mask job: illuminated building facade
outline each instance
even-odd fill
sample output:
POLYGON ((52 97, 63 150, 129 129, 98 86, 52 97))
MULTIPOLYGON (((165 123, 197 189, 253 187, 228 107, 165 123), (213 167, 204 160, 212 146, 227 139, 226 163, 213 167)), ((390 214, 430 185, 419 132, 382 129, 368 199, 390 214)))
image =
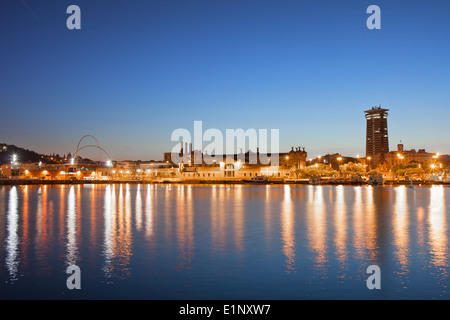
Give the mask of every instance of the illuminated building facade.
POLYGON ((387 121, 388 113, 389 109, 384 109, 380 107, 364 111, 367 122, 366 129, 366 157, 369 161, 371 165, 377 165, 386 161, 385 156, 389 151, 388 130, 387 121))

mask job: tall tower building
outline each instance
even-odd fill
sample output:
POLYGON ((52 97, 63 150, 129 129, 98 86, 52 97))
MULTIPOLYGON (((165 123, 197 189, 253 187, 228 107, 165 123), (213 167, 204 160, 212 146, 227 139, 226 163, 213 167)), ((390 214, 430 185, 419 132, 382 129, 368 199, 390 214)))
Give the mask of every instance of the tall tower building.
POLYGON ((389 152, 388 131, 387 122, 387 118, 389 109, 384 109, 380 107, 374 107, 370 110, 364 111, 367 122, 366 135, 366 157, 368 160, 370 156, 369 164, 376 165, 385 161, 385 154, 389 152))

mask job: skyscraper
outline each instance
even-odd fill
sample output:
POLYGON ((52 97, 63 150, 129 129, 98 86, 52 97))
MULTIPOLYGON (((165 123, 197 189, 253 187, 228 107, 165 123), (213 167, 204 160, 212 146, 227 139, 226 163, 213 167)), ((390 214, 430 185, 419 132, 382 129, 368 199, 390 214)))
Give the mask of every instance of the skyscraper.
POLYGON ((366 157, 368 160, 370 156, 369 164, 376 165, 385 161, 385 154, 389 152, 388 132, 387 123, 387 118, 389 109, 384 109, 380 107, 373 107, 372 109, 365 111, 365 116, 367 120, 366 137, 366 157))

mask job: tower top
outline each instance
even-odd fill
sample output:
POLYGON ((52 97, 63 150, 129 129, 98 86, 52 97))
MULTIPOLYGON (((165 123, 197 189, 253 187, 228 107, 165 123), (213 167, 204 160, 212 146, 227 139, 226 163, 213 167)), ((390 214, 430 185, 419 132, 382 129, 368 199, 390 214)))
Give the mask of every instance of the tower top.
POLYGON ((366 113, 371 114, 384 113, 390 110, 388 109, 382 108, 381 106, 379 107, 372 107, 372 109, 364 111, 366 113))

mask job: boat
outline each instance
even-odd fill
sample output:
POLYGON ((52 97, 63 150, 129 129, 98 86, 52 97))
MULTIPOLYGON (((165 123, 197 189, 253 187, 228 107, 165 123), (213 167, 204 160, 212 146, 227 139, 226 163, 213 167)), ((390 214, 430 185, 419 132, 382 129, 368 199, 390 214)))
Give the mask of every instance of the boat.
POLYGON ((364 183, 363 182, 363 178, 359 175, 354 176, 352 177, 350 182, 352 185, 356 184, 356 185, 364 183))
POLYGON ((368 182, 369 185, 382 185, 384 184, 384 180, 382 175, 378 174, 373 174, 375 175, 370 176, 368 182))
POLYGON ((338 185, 349 184, 350 180, 346 180, 348 179, 337 177, 339 178, 332 178, 329 180, 329 184, 338 185))
POLYGON ((269 179, 267 177, 261 176, 257 176, 253 177, 249 180, 244 180, 244 182, 249 183, 269 183, 269 179))
POLYGON ((309 184, 316 185, 322 184, 323 181, 322 181, 321 177, 310 177, 309 180, 309 184))

